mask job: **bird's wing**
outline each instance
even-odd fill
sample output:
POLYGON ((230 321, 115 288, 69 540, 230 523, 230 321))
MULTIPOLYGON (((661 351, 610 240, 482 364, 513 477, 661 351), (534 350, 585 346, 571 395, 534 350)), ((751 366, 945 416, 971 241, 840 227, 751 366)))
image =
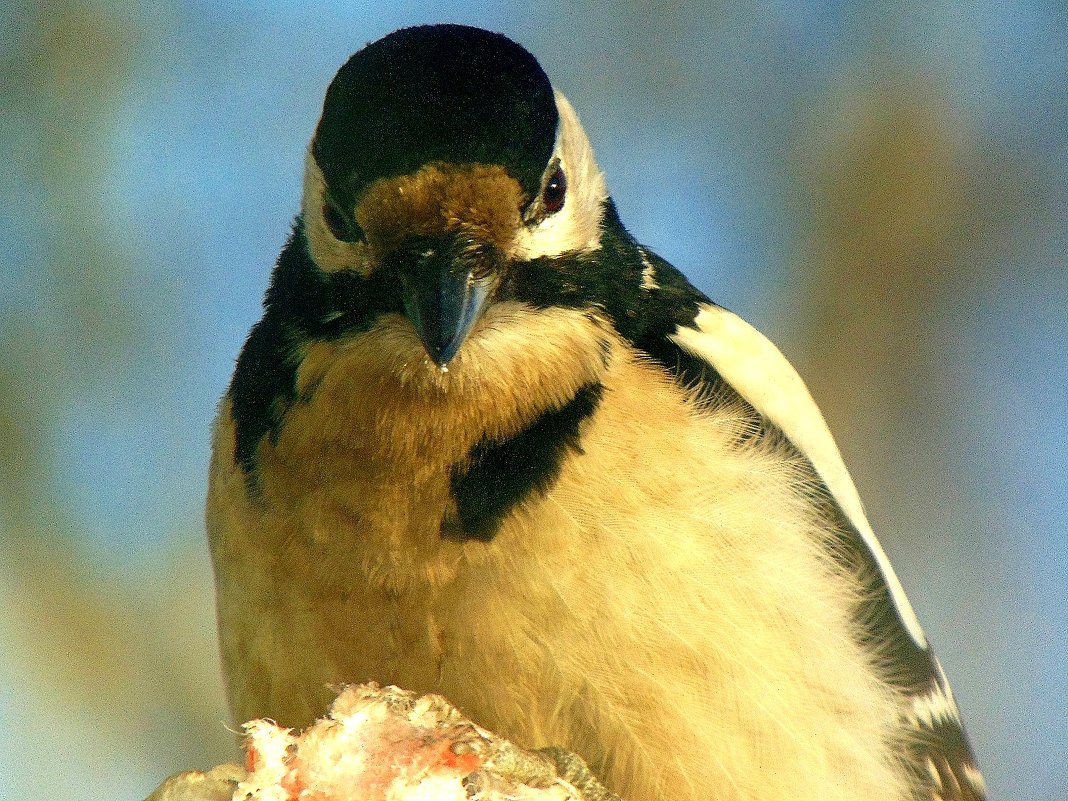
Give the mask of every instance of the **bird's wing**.
MULTIPOLYGON (((655 296, 662 291, 675 310, 670 316, 674 325, 649 332, 638 345, 686 384, 698 388, 700 398, 730 399, 750 412, 754 437, 771 436, 785 440, 810 472, 814 501, 828 519, 836 537, 835 554, 868 584, 858 618, 868 639, 867 646, 877 650, 877 662, 886 668, 885 678, 912 700, 907 722, 915 731, 914 767, 921 782, 930 788, 931 798, 943 801, 982 801, 985 797, 984 783, 974 761, 951 690, 900 583, 866 517, 857 492, 826 423, 801 378, 777 348, 757 330, 731 312, 712 303, 691 288, 670 264, 641 248, 651 309, 658 305, 655 296), (680 323, 678 313, 680 306, 693 311, 692 318, 680 323)), ((670 317, 662 312, 659 319, 666 322, 670 317)))

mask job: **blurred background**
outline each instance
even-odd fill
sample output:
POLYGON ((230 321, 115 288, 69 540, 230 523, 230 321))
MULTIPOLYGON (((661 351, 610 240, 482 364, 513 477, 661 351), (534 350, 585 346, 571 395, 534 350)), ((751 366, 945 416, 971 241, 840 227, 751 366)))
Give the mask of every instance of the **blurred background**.
POLYGON ((0 798, 142 799, 165 774, 232 758, 215 652, 210 570, 201 522, 211 419, 298 206, 303 155, 329 79, 352 51, 399 26, 432 20, 465 22, 505 32, 532 50, 582 115, 623 217, 639 238, 687 272, 702 289, 770 334, 802 371, 835 430, 873 520, 949 673, 995 799, 1068 799, 1068 45, 1068 20, 1061 4, 874 0, 635 3, 397 2, 291 4, 263 2, 149 4, 56 0, 0 5, 0 630, 0 798))

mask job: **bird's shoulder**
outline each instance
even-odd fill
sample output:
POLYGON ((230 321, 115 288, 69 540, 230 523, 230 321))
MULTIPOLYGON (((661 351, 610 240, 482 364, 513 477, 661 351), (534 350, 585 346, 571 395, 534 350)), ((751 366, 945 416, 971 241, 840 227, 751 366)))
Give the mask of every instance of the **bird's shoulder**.
POLYGON ((979 801, 985 797, 984 781, 975 764, 953 694, 904 591, 867 518, 856 489, 825 420, 801 377, 779 349, 762 333, 733 312, 714 303, 692 286, 680 271, 646 247, 634 245, 642 267, 640 316, 629 333, 634 345, 691 390, 693 398, 711 413, 727 404, 734 410, 742 408, 749 418, 744 445, 770 439, 794 454, 803 471, 805 490, 826 524, 828 554, 850 575, 863 584, 856 615, 858 629, 883 680, 901 692, 904 735, 917 782, 935 798, 947 801, 979 801))

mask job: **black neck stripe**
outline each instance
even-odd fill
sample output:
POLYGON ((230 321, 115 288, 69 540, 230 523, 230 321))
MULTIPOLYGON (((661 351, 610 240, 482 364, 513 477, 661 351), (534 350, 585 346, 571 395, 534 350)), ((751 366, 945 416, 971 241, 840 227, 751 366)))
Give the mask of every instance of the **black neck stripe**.
POLYGON ((457 519, 447 519, 442 526, 443 537, 492 541, 506 515, 525 500, 548 490, 558 478, 569 450, 581 454, 579 425, 596 410, 603 393, 603 385, 592 384, 581 388, 569 402, 559 409, 545 412, 524 430, 506 440, 483 440, 473 449, 467 462, 454 468, 451 477, 452 492, 457 506, 457 519))
POLYGON ((257 450, 264 437, 275 435, 288 407, 296 400, 295 382, 299 363, 297 355, 301 346, 311 341, 332 339, 367 329, 380 314, 402 311, 401 303, 389 276, 379 272, 366 279, 350 270, 330 275, 319 270, 308 254, 302 220, 297 218, 292 235, 280 255, 264 302, 265 315, 252 329, 239 356, 229 390, 235 427, 235 460, 245 471, 253 485, 257 450))

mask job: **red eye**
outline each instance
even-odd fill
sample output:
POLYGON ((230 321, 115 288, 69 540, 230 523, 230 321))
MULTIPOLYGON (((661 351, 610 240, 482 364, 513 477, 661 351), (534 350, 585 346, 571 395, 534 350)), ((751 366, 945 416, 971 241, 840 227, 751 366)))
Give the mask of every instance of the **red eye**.
POLYGON ((542 200, 545 211, 550 214, 557 212, 563 207, 565 199, 566 189, 566 178, 561 168, 557 167, 546 184, 542 194, 542 200))

